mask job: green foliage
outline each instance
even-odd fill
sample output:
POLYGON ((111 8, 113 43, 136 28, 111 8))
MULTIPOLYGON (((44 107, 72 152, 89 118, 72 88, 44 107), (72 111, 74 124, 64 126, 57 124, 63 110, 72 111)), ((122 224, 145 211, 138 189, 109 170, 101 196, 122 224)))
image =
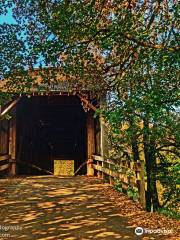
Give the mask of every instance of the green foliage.
POLYGON ((5 116, 3 117, 5 120, 9 120, 13 117, 9 114, 5 114, 5 116))
MULTIPOLYGON (((130 186, 129 186, 127 190, 127 194, 129 197, 130 198, 134 200, 135 201, 137 201, 139 197, 138 190, 138 188, 130 186)), ((119 192, 123 192, 123 190, 121 181, 117 178, 115 179, 114 180, 114 184, 113 188, 117 191, 119 192)))
POLYGON ((4 105, 2 104, 6 103, 11 100, 12 95, 7 93, 1 92, 0 90, 0 105, 4 105))
POLYGON ((139 194, 138 193, 138 189, 135 187, 129 186, 127 190, 127 195, 132 199, 135 201, 138 200, 139 194))
POLYGON ((165 208, 162 208, 158 209, 158 212, 166 216, 177 219, 178 220, 180 220, 180 213, 176 211, 174 211, 174 209, 165 208))
POLYGON ((109 175, 105 174, 104 175, 103 181, 106 183, 109 183, 109 175))
MULTIPOLYGON (((131 90, 141 92, 143 96, 134 96, 133 100, 134 104, 141 98, 145 100, 145 108, 152 108, 153 104, 158 98, 153 98, 154 94, 150 92, 148 98, 144 99, 143 94, 143 87, 147 84, 142 77, 142 70, 146 80, 151 77, 151 83, 159 84, 158 89, 163 91, 167 79, 173 82, 177 76, 177 71, 171 68, 178 68, 178 11, 179 5, 173 1, 145 1, 127 2, 127 0, 117 1, 85 1, 81 0, 75 1, 37 1, 5 0, 0 3, 0 14, 7 14, 10 8, 17 24, 0 24, 0 39, 2 40, 0 46, 0 74, 4 77, 12 77, 10 81, 11 89, 15 88, 17 92, 17 85, 22 87, 18 90, 24 93, 35 79, 28 77, 27 68, 39 68, 39 72, 42 67, 53 67, 59 70, 67 79, 72 81, 71 89, 76 83, 76 89, 81 89, 87 87, 92 91, 100 91, 103 95, 105 90, 114 89, 118 91, 122 98, 126 98, 130 89, 130 83, 132 79, 136 79, 136 84, 131 84, 131 90), (164 79, 164 83, 158 80, 160 75, 164 79), (75 78, 75 82, 71 80, 75 78)), ((47 83, 48 73, 44 75, 43 80, 47 83)), ((171 87, 172 97, 169 99, 172 100, 174 91, 171 87)))
POLYGON ((158 167, 159 168, 158 170, 157 179, 159 180, 163 187, 163 191, 162 196, 163 199, 162 204, 162 208, 171 209, 169 210, 178 212, 179 210, 178 203, 179 205, 180 187, 180 166, 179 162, 180 162, 178 157, 171 155, 169 156, 165 155, 162 160, 162 155, 161 158, 161 162, 158 167))
POLYGON ((118 180, 120 179, 114 179, 114 184, 113 188, 117 191, 119 192, 123 192, 122 185, 122 183, 118 180))

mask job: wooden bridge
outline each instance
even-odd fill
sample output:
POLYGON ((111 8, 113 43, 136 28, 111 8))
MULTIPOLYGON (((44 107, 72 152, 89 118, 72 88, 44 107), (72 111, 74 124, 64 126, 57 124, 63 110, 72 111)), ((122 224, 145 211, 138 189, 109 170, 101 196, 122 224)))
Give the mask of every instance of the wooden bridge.
POLYGON ((113 207, 111 202, 105 198, 100 190, 102 184, 102 180, 113 185, 115 181, 119 180, 123 191, 128 191, 129 187, 137 188, 139 193, 138 198, 143 206, 145 202, 143 167, 141 162, 131 163, 124 161, 116 162, 105 157, 107 150, 106 128, 102 118, 93 118, 95 106, 87 95, 74 94, 54 94, 45 96, 16 97, 11 102, 1 106, 0 121, 0 188, 1 200, 0 204, 1 212, 0 221, 7 226, 22 226, 18 231, 9 228, 7 232, 0 231, 2 239, 10 237, 14 239, 33 239, 54 240, 65 239, 69 240, 84 239, 133 239, 135 235, 133 227, 128 226, 126 219, 122 218, 113 207), (61 178, 62 175, 80 176, 61 178), (96 177, 95 179, 86 178, 85 175, 96 177), (126 175, 129 169, 130 175, 126 175))
MULTIPOLYGON (((35 96, 16 99, 2 107, 0 118, 0 220, 0 239, 20 239, 29 240, 33 239, 44 240, 72 240, 101 239, 105 240, 118 239, 141 239, 134 232, 136 225, 129 224, 129 219, 119 213, 112 200, 104 195, 101 190, 105 183, 118 185, 126 193, 133 189, 137 189, 137 199, 144 208, 145 202, 145 182, 143 162, 132 162, 121 159, 115 160, 106 158, 107 149, 106 128, 102 118, 94 119, 93 115, 94 108, 90 100, 76 95, 70 96, 66 95, 58 96, 35 96), (58 170, 55 163, 70 163, 70 167, 65 164, 65 169, 70 168, 71 177, 63 176, 65 172, 61 164, 57 164, 58 170)), ((152 239, 161 239, 158 235, 152 239)))
POLYGON ((95 107, 88 98, 80 95, 74 95, 64 94, 58 95, 54 94, 50 96, 32 96, 28 98, 24 96, 16 99, 2 107, 0 122, 0 176, 31 175, 49 174, 60 175, 82 175, 95 176, 108 182, 112 185, 118 181, 121 183, 122 190, 127 192, 131 188, 136 189, 138 194, 138 198, 143 207, 145 206, 145 190, 144 169, 143 162, 132 162, 119 159, 119 161, 106 158, 107 152, 107 143, 106 128, 103 120, 101 117, 94 119, 93 115, 95 107), (8 113, 11 114, 9 118, 3 116, 8 113), (69 167, 68 174, 65 173, 69 167))

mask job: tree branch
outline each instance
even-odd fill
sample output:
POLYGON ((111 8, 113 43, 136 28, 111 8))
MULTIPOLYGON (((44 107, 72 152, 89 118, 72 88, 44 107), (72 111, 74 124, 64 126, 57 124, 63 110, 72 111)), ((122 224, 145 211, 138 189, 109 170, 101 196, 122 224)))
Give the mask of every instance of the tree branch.
POLYGON ((125 38, 136 43, 137 44, 146 48, 150 48, 162 50, 174 52, 178 51, 180 48, 180 46, 172 47, 167 47, 161 44, 154 44, 150 43, 140 40, 137 39, 130 34, 129 33, 125 33, 123 34, 122 34, 125 38))

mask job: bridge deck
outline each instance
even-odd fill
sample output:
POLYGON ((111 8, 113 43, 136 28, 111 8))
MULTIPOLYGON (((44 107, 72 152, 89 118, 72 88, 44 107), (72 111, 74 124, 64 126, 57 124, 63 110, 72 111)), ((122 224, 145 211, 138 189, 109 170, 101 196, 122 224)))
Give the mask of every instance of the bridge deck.
POLYGON ((38 177, 31 177, 12 179, 0 179, 0 189, 1 193, 0 206, 1 211, 0 218, 0 238, 5 239, 5 237, 13 239, 21 239, 27 240, 31 239, 46 240, 59 240, 64 239, 68 240, 87 239, 124 239, 125 235, 127 239, 134 239, 134 229, 128 228, 127 225, 126 220, 118 214, 112 204, 103 194, 99 189, 101 185, 100 181, 96 179, 92 179, 85 177, 63 178, 59 178, 51 176, 42 176, 38 177), (19 228, 15 230, 13 228, 6 231, 2 228, 12 226, 19 228), (10 234, 6 236, 2 234, 10 234))

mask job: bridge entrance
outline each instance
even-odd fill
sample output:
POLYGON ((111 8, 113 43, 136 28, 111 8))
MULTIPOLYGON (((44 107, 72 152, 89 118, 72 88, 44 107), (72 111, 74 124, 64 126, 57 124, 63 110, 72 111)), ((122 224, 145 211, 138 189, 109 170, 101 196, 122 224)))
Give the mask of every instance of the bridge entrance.
MULTIPOLYGON (((16 132, 17 136, 16 141, 16 158, 18 163, 16 173, 19 174, 37 175, 42 174, 47 174, 47 171, 57 174, 63 174, 71 175, 86 161, 87 157, 87 115, 84 111, 81 104, 80 98, 76 96, 66 96, 55 95, 51 96, 33 96, 29 98, 23 97, 16 107, 16 132), (38 166, 41 170, 31 166, 38 166)), ((79 172, 78 174, 86 174, 87 167, 85 165, 79 172)))

